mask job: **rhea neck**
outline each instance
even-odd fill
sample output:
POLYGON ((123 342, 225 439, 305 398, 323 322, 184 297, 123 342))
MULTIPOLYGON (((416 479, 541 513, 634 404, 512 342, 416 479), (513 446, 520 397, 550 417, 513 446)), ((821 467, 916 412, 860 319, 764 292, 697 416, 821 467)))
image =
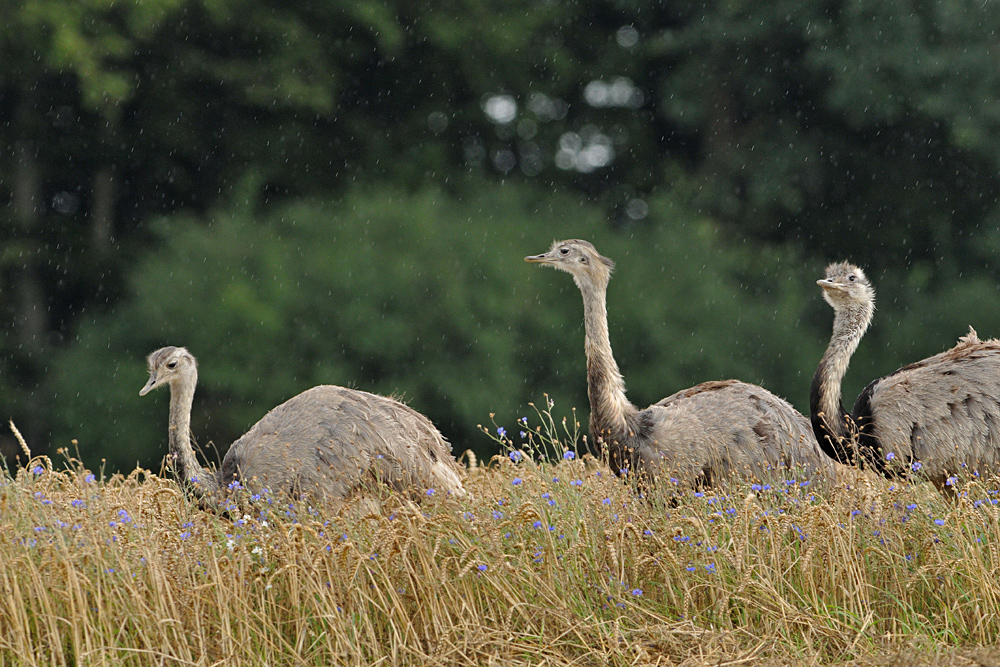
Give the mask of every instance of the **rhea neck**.
POLYGON ((623 442, 632 428, 629 423, 638 411, 628 400, 625 393, 625 383, 613 356, 609 335, 606 302, 607 279, 594 281, 573 276, 582 294, 584 304, 585 342, 588 376, 588 394, 591 408, 590 427, 592 437, 602 439, 610 445, 623 442))
POLYGON ((214 492, 218 486, 213 475, 199 465, 191 445, 190 434, 191 413, 198 372, 192 368, 189 373, 170 383, 171 395, 169 421, 169 447, 171 462, 176 474, 183 484, 192 486, 197 490, 205 493, 214 492))
POLYGON ((821 448, 830 457, 844 464, 855 464, 854 441, 858 435, 858 428, 851 416, 844 408, 842 402, 842 382, 848 368, 850 360, 872 319, 874 304, 869 300, 857 304, 835 307, 836 311, 830 343, 818 366, 813 379, 810 398, 810 412, 813 429, 821 448))

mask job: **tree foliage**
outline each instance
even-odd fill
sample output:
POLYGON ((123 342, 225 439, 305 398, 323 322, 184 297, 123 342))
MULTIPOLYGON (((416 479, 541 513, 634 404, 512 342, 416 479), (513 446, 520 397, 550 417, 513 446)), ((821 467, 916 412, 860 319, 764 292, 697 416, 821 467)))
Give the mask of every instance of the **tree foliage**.
POLYGON ((501 387, 500 377, 535 391, 578 387, 565 378, 580 375, 581 357, 565 368, 553 366, 566 347, 552 329, 579 320, 555 305, 533 320, 517 299, 542 278, 528 271, 520 280, 506 262, 484 262, 472 239, 517 244, 534 253, 561 228, 565 236, 586 236, 633 264, 631 277, 623 269, 611 289, 636 279, 618 300, 638 334, 615 343, 625 361, 660 365, 661 382, 629 376, 637 395, 648 401, 661 397, 667 387, 728 373, 767 380, 793 398, 818 348, 796 336, 801 325, 819 333, 826 313, 811 295, 811 279, 826 260, 847 258, 864 266, 880 283, 880 318, 868 341, 896 341, 900 362, 944 348, 960 331, 940 332, 943 323, 970 320, 969 310, 995 296, 1000 76, 994 67, 1000 8, 970 2, 315 2, 249 0, 31 1, 10 7, 0 28, 0 311, 13 324, 0 335, 0 405, 36 443, 64 443, 70 423, 82 427, 87 401, 55 410, 53 379, 86 367, 97 336, 133 360, 164 341, 156 329, 135 337, 160 311, 161 325, 205 316, 213 324, 177 331, 205 343, 206 360, 220 348, 218 378, 235 372, 261 342, 302 345, 299 354, 317 367, 274 364, 272 394, 222 387, 216 401, 244 404, 208 430, 220 442, 305 382, 353 378, 385 391, 403 390, 458 437, 467 438, 489 399, 516 406, 528 394, 501 387), (321 261, 311 274, 291 266, 305 256, 280 239, 352 248, 341 264, 355 267, 337 283, 321 261), (325 210, 331 218, 372 230, 337 204, 395 218, 399 231, 348 239, 350 226, 333 240, 315 218, 325 210), (671 283, 685 288, 649 296, 640 283, 657 279, 665 265, 644 250, 676 244, 700 250, 670 256, 671 283), (186 273, 200 311, 182 313, 178 296, 160 295, 156 300, 153 284, 172 284, 171 271, 186 273), (435 397, 445 383, 432 367, 464 368, 468 376, 448 398, 435 397), (333 327, 343 355, 320 362, 320 332, 333 327), (348 306, 319 319, 317 300, 337 294, 348 306), (703 294, 701 304, 727 314, 676 309, 690 294, 703 294), (460 231, 470 243, 444 260, 460 231), (230 285, 225 301, 204 285, 230 285), (326 363, 343 374, 324 380, 319 376, 326 363))

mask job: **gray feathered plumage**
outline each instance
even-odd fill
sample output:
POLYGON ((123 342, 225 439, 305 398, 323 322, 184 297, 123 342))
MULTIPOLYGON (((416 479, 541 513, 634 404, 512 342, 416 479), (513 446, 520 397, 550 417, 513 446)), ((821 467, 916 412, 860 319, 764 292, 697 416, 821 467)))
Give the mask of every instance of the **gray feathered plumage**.
POLYGON ((445 440, 427 418, 399 401, 361 391, 326 385, 311 388, 275 407, 229 448, 218 471, 205 470, 198 463, 190 442, 190 416, 197 376, 197 361, 185 348, 165 347, 148 355, 150 377, 140 396, 166 383, 171 389, 169 445, 171 462, 178 477, 202 496, 213 496, 236 480, 249 489, 267 488, 272 491, 335 500, 344 499, 374 485, 385 485, 397 491, 422 491, 429 488, 464 495, 458 467, 445 440))
POLYGON ((888 476, 910 473, 917 461, 920 473, 943 489, 949 476, 961 472, 994 472, 1000 469, 1000 342, 994 340, 980 341, 974 329, 953 348, 901 369, 866 386, 849 415, 841 404, 841 384, 852 355, 870 323, 874 308, 874 291, 862 269, 845 262, 829 265, 824 279, 817 281, 836 314, 830 343, 814 375, 811 402, 811 414, 815 435, 825 451, 840 462, 856 465, 861 462, 888 476))
POLYGON ((547 253, 526 257, 526 261, 551 266, 571 274, 583 297, 584 305, 591 436, 607 448, 613 470, 629 468, 653 476, 666 472, 686 484, 712 484, 731 474, 762 477, 774 475, 780 468, 793 469, 808 476, 820 473, 835 477, 834 464, 821 452, 811 434, 808 421, 787 402, 758 386, 735 380, 707 382, 676 393, 641 411, 625 396, 625 384, 612 353, 607 324, 606 291, 615 264, 599 254, 591 243, 580 240, 556 241, 547 253))

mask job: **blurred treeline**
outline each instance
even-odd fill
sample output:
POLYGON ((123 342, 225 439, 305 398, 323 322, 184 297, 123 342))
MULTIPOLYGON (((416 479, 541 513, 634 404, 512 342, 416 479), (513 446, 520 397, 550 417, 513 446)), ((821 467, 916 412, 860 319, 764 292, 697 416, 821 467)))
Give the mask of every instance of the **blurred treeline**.
MULTIPOLYGON (((609 295, 612 341, 634 402, 643 406, 699 381, 729 377, 759 382, 806 410, 810 375, 828 338, 831 314, 814 283, 828 260, 850 259, 867 269, 880 295, 876 323, 859 350, 845 388, 848 402, 869 379, 949 346, 973 323, 984 337, 1000 335, 997 196, 1000 191, 1000 4, 958 1, 827 0, 819 2, 483 1, 92 0, 5 2, 0 33, 0 302, 6 323, 0 339, 0 416, 14 418, 36 452, 67 446, 74 437, 87 463, 128 470, 137 462, 157 468, 166 446, 166 392, 140 400, 145 354, 164 344, 186 345, 201 361, 193 430, 222 450, 273 405, 316 383, 336 383, 403 397, 434 420, 459 450, 491 448, 475 425, 512 424, 546 393, 587 421, 581 299, 570 278, 521 262, 559 237, 585 237, 619 264, 609 295)), ((5 433, 0 448, 8 457, 19 450, 5 433)))

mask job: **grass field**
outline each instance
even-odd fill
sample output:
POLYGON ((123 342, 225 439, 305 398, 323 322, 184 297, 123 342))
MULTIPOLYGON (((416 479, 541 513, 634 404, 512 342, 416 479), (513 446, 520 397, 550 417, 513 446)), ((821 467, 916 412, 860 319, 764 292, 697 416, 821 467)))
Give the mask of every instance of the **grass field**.
POLYGON ((662 484, 640 496, 634 484, 575 454, 576 428, 565 429, 543 411, 499 438, 510 454, 469 470, 469 498, 453 499, 423 489, 419 505, 401 498, 362 499, 326 512, 268 497, 246 499, 240 512, 220 515, 201 510, 171 481, 144 471, 102 479, 69 459, 55 465, 40 457, 0 478, 0 665, 518 665, 955 664, 999 664, 1000 605, 1000 487, 973 479, 959 480, 959 499, 947 500, 926 483, 886 482, 855 473, 830 490, 785 475, 698 493, 662 484))

